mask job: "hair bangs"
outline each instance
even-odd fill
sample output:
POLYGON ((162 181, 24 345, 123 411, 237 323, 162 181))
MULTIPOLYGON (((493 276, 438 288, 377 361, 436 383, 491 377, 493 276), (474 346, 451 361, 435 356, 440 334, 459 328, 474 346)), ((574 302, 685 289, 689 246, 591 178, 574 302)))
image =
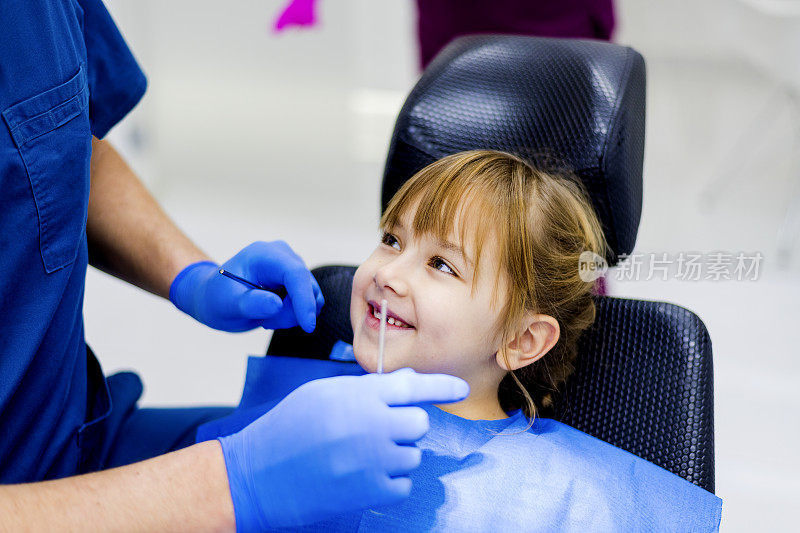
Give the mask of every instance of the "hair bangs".
MULTIPOLYGON (((401 224, 400 220, 414 210, 410 229, 415 237, 429 235, 443 242, 451 241, 454 235, 459 239, 455 244, 461 248, 467 261, 473 267, 472 290, 476 288, 480 270, 480 261, 485 243, 491 238, 489 233, 496 232, 493 241, 504 238, 496 229, 506 226, 501 219, 503 210, 493 200, 497 195, 497 184, 482 178, 483 168, 475 168, 467 162, 460 165, 441 165, 443 160, 423 169, 402 186, 388 206, 381 219, 380 227, 386 230, 401 224)), ((497 287, 501 272, 497 271, 493 304, 498 295, 497 287)))

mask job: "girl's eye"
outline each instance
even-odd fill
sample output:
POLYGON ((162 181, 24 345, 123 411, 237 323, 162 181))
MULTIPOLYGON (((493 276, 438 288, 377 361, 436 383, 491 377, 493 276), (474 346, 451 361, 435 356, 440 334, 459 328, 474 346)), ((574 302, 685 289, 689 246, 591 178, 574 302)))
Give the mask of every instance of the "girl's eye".
POLYGON ((429 263, 431 267, 444 273, 458 277, 455 272, 442 258, 438 257, 432 257, 429 263))
POLYGON ((397 250, 400 250, 400 245, 398 241, 395 236, 388 232, 384 232, 380 242, 383 244, 389 246, 397 250))

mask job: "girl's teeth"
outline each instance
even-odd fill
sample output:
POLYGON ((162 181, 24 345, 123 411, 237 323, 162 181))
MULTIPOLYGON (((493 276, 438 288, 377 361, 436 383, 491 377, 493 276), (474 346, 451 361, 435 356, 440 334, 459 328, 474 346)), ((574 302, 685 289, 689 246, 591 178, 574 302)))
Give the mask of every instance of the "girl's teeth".
MULTIPOLYGON (((408 327, 407 325, 398 319, 391 317, 387 317, 387 324, 394 325, 400 327, 408 327)), ((373 316, 379 320, 380 320, 380 312, 378 308, 373 308, 373 316)))

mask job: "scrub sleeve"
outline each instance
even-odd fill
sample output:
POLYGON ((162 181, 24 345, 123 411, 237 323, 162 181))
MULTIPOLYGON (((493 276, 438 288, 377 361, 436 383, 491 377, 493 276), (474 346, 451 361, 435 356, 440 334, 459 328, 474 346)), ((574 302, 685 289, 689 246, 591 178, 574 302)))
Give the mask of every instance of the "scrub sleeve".
POLYGON ((90 182, 89 171, 92 135, 101 138, 134 107, 146 90, 146 80, 101 0, 5 0, 0 3, 0 237, 0 373, 0 484, 59 478, 105 467, 113 460, 121 463, 183 445, 197 419, 216 415, 220 410, 207 411, 200 417, 197 410, 167 410, 160 417, 134 407, 142 389, 136 374, 124 373, 105 379, 95 357, 85 344, 82 313, 85 277, 88 263, 86 224, 90 182), (141 431, 159 442, 145 441, 147 449, 130 450, 127 443, 137 440, 141 431))

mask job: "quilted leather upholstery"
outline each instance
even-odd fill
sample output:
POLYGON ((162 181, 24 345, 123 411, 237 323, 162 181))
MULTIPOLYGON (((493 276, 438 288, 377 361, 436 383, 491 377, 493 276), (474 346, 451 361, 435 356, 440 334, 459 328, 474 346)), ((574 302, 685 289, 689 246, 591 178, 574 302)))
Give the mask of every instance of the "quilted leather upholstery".
POLYGON ((641 214, 645 111, 645 68, 642 56, 630 48, 602 42, 505 35, 465 37, 455 40, 431 63, 407 99, 397 120, 385 168, 382 193, 382 210, 403 183, 424 166, 446 155, 469 149, 495 149, 513 153, 543 168, 568 168, 577 174, 586 188, 602 224, 610 249, 609 261, 613 264, 619 254, 629 254, 633 249, 641 214))
MULTIPOLYGON (((596 299, 598 313, 596 323, 581 337, 576 370, 566 383, 552 410, 541 413, 544 417, 554 418, 650 461, 709 491, 714 492, 713 381, 710 338, 702 321, 691 312, 673 304, 606 297, 596 299)), ((353 334, 349 319, 350 295, 355 267, 327 266, 313 270, 326 300, 316 331, 308 335, 299 328, 276 331, 266 354, 327 359, 335 342, 339 340, 352 343, 353 334)))

